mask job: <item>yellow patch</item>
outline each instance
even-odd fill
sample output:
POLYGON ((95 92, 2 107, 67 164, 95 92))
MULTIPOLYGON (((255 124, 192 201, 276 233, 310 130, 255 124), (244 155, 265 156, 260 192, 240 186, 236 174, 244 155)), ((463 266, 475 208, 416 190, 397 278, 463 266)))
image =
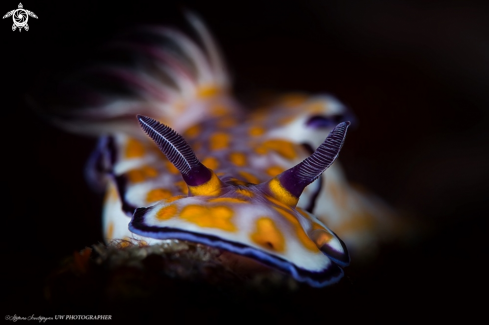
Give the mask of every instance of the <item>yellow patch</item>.
POLYGON ((285 241, 283 235, 277 227, 272 219, 267 217, 262 217, 256 220, 256 231, 250 235, 251 240, 255 243, 264 248, 275 251, 279 252, 283 252, 285 249, 285 241))
POLYGON ((269 151, 265 146, 261 145, 255 147, 250 145, 250 147, 254 147, 255 149, 254 148, 255 153, 260 154, 258 155, 263 155, 268 153, 269 151))
POLYGON ((173 205, 169 205, 162 208, 156 212, 156 219, 160 221, 168 220, 169 219, 175 216, 177 212, 177 206, 173 205))
POLYGON ((266 150, 264 151, 272 150, 276 152, 283 157, 287 159, 292 159, 297 158, 297 154, 294 148, 294 144, 292 142, 280 139, 270 139, 265 141, 259 146, 264 148, 266 150))
POLYGON ((191 194, 195 196, 217 196, 220 194, 221 190, 223 184, 222 183, 215 173, 211 171, 211 176, 210 180, 203 184, 198 186, 188 186, 189 189, 191 194))
POLYGON ((227 148, 229 146, 230 138, 228 134, 220 132, 215 132, 210 138, 210 149, 213 150, 218 150, 227 148))
POLYGON ((255 126, 253 127, 251 127, 248 132, 250 136, 259 136, 265 133, 265 129, 261 127, 255 126))
POLYGON ((279 166, 275 165, 266 169, 266 172, 269 176, 274 177, 280 174, 284 171, 284 168, 283 168, 279 166))
POLYGON ((249 197, 253 197, 254 195, 255 194, 251 191, 246 189, 236 189, 236 191, 235 192, 242 195, 249 197))
POLYGON ((219 198, 213 198, 206 201, 209 203, 246 203, 250 203, 248 200, 240 198, 221 197, 219 198))
POLYGON ((229 110, 226 106, 219 104, 211 107, 211 114, 215 116, 221 116, 226 114, 230 111, 229 110))
POLYGON ((113 239, 114 227, 114 226, 113 222, 109 222, 107 229, 106 234, 107 241, 109 241, 113 239))
POLYGON ((273 207, 276 211, 290 222, 294 227, 299 226, 300 226, 300 224, 296 217, 290 212, 291 210, 287 208, 284 209, 283 207, 273 207))
POLYGON ((183 198, 188 197, 184 195, 177 195, 179 196, 174 196, 166 200, 166 203, 170 203, 183 198))
POLYGON ((211 228, 215 228, 220 229, 226 231, 236 231, 236 226, 232 223, 233 211, 228 207, 222 206, 210 207, 206 207, 198 205, 190 205, 183 208, 181 213, 180 218, 197 225, 201 227, 211 228))
POLYGON ((131 170, 126 173, 129 180, 133 183, 137 183, 142 182, 148 179, 149 178, 153 178, 159 175, 156 169, 152 167, 148 166, 143 166, 140 168, 131 170))
POLYGON ((146 202, 151 203, 162 200, 172 197, 172 192, 166 189, 162 189, 156 188, 158 189, 153 189, 148 192, 146 196, 146 202))
POLYGON ((313 235, 313 240, 319 248, 330 241, 330 240, 334 238, 334 236, 326 229, 321 225, 314 221, 309 214, 300 208, 296 208, 297 211, 307 219, 311 221, 312 221, 312 231, 313 229, 312 237, 313 235))
POLYGON ((243 153, 239 152, 234 152, 229 155, 229 157, 230 161, 235 165, 241 167, 241 166, 245 166, 247 164, 247 160, 245 155, 243 153))
POLYGON ((272 197, 267 195, 265 195, 265 198, 270 202, 280 207, 281 207, 286 210, 291 210, 291 207, 288 206, 272 197))
POLYGON ((208 168, 208 169, 215 170, 218 168, 219 168, 219 164, 218 160, 214 157, 206 157, 206 158, 202 160, 202 164, 208 168))
POLYGON ((197 92, 197 96, 204 98, 212 97, 217 95, 218 93, 219 95, 220 90, 219 88, 213 85, 207 85, 209 86, 204 86, 199 88, 197 92))
POLYGON ((131 138, 129 138, 126 143, 126 146, 124 154, 125 158, 129 159, 134 158, 139 158, 145 155, 145 149, 142 143, 135 139, 131 138))
POLYGON ((293 214, 283 209, 274 207, 274 209, 289 221, 292 225, 295 230, 297 236, 300 241, 305 248, 309 250, 314 252, 318 252, 319 250, 315 242, 312 241, 307 235, 297 219, 293 214))
POLYGON ((318 101, 319 102, 314 102, 306 106, 305 109, 309 111, 310 113, 314 113, 318 114, 321 113, 325 113, 329 110, 326 102, 322 102, 318 101))
POLYGON ((295 107, 300 105, 306 101, 308 97, 306 95, 300 94, 289 94, 281 97, 281 101, 280 99, 281 104, 287 107, 295 107))
POLYGON ((153 178, 159 175, 156 169, 152 167, 148 166, 144 166, 141 168, 144 175, 149 178, 153 178))
POLYGON ((314 233, 314 242, 316 243, 317 247, 321 247, 326 244, 330 242, 330 240, 334 238, 334 236, 328 232, 326 231, 317 231, 315 232, 314 233))
POLYGON ((145 177, 143 173, 140 169, 134 169, 132 170, 131 170, 126 173, 128 178, 130 182, 135 183, 143 182, 145 179, 145 177))
POLYGON ((277 178, 273 178, 269 183, 269 188, 274 198, 282 202, 286 205, 290 207, 294 207, 297 205, 298 199, 298 198, 293 195, 283 187, 279 180, 277 178))
POLYGON ((228 116, 223 118, 219 121, 217 122, 217 126, 221 128, 228 128, 237 125, 237 123, 236 119, 233 118, 228 116))
POLYGON ((184 136, 189 138, 193 138, 197 136, 198 136, 201 131, 201 127, 199 125, 195 125, 189 128, 184 132, 184 136))
POLYGON ((260 181, 257 177, 250 173, 243 171, 239 171, 239 174, 243 177, 249 182, 255 184, 259 184, 260 182, 260 181))
POLYGON ((119 196, 118 193, 116 186, 111 182, 110 183, 105 194, 104 201, 104 202, 113 201, 117 200, 119 196))

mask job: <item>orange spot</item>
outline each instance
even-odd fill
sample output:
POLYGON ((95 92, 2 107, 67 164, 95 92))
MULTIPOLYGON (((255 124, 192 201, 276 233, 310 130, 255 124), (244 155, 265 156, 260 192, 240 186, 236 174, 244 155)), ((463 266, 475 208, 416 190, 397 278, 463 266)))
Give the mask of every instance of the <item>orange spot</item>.
POLYGON ((207 207, 196 205, 189 205, 184 207, 180 215, 180 218, 197 225, 201 227, 211 228, 215 228, 227 231, 236 231, 236 227, 234 225, 231 221, 233 215, 233 211, 229 207, 221 206, 211 207, 207 207))
POLYGON ((296 208, 297 211, 307 219, 311 221, 312 221, 312 229, 311 236, 313 240, 319 248, 331 240, 334 236, 324 227, 318 223, 313 220, 309 214, 300 208, 296 208))
POLYGON ((269 176, 274 177, 283 172, 284 170, 285 169, 279 166, 275 165, 276 166, 272 166, 266 169, 266 172, 269 176))
POLYGON ((230 117, 225 117, 218 121, 217 126, 221 128, 228 128, 236 125, 237 123, 237 122, 234 118, 230 117))
POLYGON ((286 210, 290 210, 291 208, 283 203, 272 197, 267 195, 265 195, 265 198, 270 202, 286 210))
POLYGON ((211 108, 211 114, 215 116, 220 116, 224 115, 228 113, 229 109, 223 105, 222 105, 218 104, 220 105, 215 105, 212 107, 211 108))
POLYGON ((109 222, 106 233, 106 237, 107 241, 108 241, 112 240, 114 231, 114 226, 113 222, 109 222))
POLYGON ((220 194, 222 186, 223 185, 221 181, 216 175, 215 173, 211 171, 211 177, 206 183, 196 186, 190 186, 188 187, 191 194, 195 196, 217 196, 220 194))
POLYGON ((218 132, 213 134, 210 138, 210 149, 213 150, 218 150, 227 148, 229 144, 230 139, 228 134, 220 132, 218 132))
POLYGON ((276 211, 291 223, 294 227, 299 226, 300 226, 300 224, 296 217, 290 211, 292 210, 288 209, 285 209, 277 207, 273 207, 276 211))
POLYGON ((249 197, 253 197, 254 195, 255 194, 251 191, 246 189, 238 189, 237 188, 236 193, 249 197))
POLYGON ((292 225, 295 230, 296 234, 298 238, 305 248, 311 251, 318 252, 319 250, 317 246, 307 235, 297 219, 292 213, 283 209, 274 207, 274 209, 289 221, 292 225))
MULTIPOLYGON (((297 207, 295 208, 297 212, 298 212, 308 220, 311 220, 312 222, 311 218, 308 213, 301 208, 299 207, 297 207)), ((317 225, 321 227, 322 228, 320 225, 315 223, 317 225)))
POLYGON ((127 172, 127 176, 132 183, 136 183, 144 181, 149 178, 153 178, 157 176, 158 174, 157 170, 155 168, 148 166, 143 166, 139 169, 134 169, 127 172))
POLYGON ((251 127, 248 132, 250 136, 259 136, 265 133, 265 129, 261 127, 253 126, 255 127, 251 127))
POLYGON ((285 242, 283 234, 279 230, 272 219, 267 217, 262 217, 256 220, 256 231, 250 235, 251 240, 263 248, 279 252, 283 252, 285 248, 285 242))
POLYGON ((142 171, 138 169, 134 169, 132 170, 131 170, 126 173, 128 178, 130 182, 135 183, 143 182, 145 179, 144 175, 142 171))
POLYGON ((156 212, 156 219, 158 219, 160 221, 164 221, 169 219, 175 216, 177 212, 177 206, 173 205, 169 205, 162 208, 156 212))
POLYGON ((317 114, 321 113, 325 113, 328 111, 328 107, 326 102, 320 101, 316 102, 314 102, 306 106, 305 109, 309 111, 311 113, 317 113, 317 114))
POLYGON ((188 196, 182 195, 177 195, 179 196, 174 196, 166 200, 166 203, 170 203, 186 197, 188 196))
POLYGON ((234 152, 229 155, 230 162, 231 161, 234 165, 239 166, 244 166, 247 164, 247 160, 245 155, 243 153, 239 152, 234 152))
POLYGON ((143 156, 144 156, 145 152, 144 146, 139 141, 132 138, 129 138, 126 143, 125 153, 124 154, 125 158, 129 159, 134 158, 139 158, 143 156))
POLYGON ((113 201, 114 201, 118 199, 118 192, 116 186, 111 182, 108 187, 104 198, 104 202, 113 201))
POLYGON ((208 85, 210 86, 204 86, 199 88, 197 92, 197 96, 201 97, 206 98, 210 97, 215 96, 220 93, 220 89, 213 85, 208 85))
POLYGON ((259 179, 255 176, 253 174, 243 171, 239 171, 239 174, 243 177, 249 182, 255 184, 256 184, 260 183, 259 179))
POLYGON ((293 159, 297 157, 297 155, 294 149, 294 146, 292 142, 280 139, 272 139, 264 141, 264 142, 260 145, 267 149, 273 150, 285 158, 289 159, 293 159))
POLYGON ((218 160, 214 157, 206 157, 206 158, 202 160, 202 164, 206 166, 206 167, 210 169, 215 170, 218 168, 219 168, 219 164, 218 160))
POLYGON ((299 105, 303 103, 307 100, 308 97, 306 95, 300 94, 290 94, 282 96, 280 101, 282 105, 289 107, 294 107, 299 105))
POLYGON ((148 166, 144 166, 141 168, 144 175, 149 178, 153 178, 159 175, 156 169, 152 167, 148 166))
POLYGON ((213 198, 206 201, 209 203, 250 203, 248 200, 240 198, 221 197, 219 198, 213 198))
POLYGON ((272 178, 268 183, 268 187, 274 198, 278 200, 286 205, 291 207, 295 207, 297 205, 298 201, 298 197, 296 197, 283 187, 282 183, 276 178, 272 178))
POLYGON ((195 125, 189 128, 184 132, 184 136, 187 137, 192 138, 198 136, 201 131, 201 127, 199 125, 195 125))
POLYGON ((164 189, 156 188, 158 189, 153 189, 148 192, 146 196, 146 200, 148 203, 152 203, 158 201, 170 198, 172 195, 171 191, 164 189))
MULTIPOLYGON (((270 151, 265 147, 266 146, 260 145, 256 147, 255 146, 254 152, 260 155, 262 155, 266 154, 270 151)), ((249 147, 254 147, 252 146, 251 146, 249 147)))
POLYGON ((324 230, 317 230, 313 233, 314 241, 317 247, 321 247, 329 242, 334 236, 328 232, 324 230))

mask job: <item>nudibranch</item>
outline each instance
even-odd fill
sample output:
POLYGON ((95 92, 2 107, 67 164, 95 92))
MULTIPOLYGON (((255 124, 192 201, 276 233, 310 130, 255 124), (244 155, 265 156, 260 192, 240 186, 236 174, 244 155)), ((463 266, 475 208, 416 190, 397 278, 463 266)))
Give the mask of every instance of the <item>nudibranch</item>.
POLYGON ((231 163, 224 163, 212 170, 207 167, 198 160, 191 148, 182 137, 170 128, 148 117, 138 116, 139 121, 143 129, 157 145, 181 175, 188 188, 188 195, 160 201, 149 207, 136 208, 128 229, 137 235, 158 239, 177 239, 200 243, 249 257, 291 274, 295 278, 315 286, 321 286, 337 281, 343 274, 340 266, 348 266, 350 259, 346 247, 338 237, 313 215, 297 207, 298 200, 305 187, 317 179, 335 160, 343 144, 349 122, 340 123, 310 157, 295 166, 264 182, 255 183, 236 181, 234 177, 238 176, 241 168, 231 163))
POLYGON ((195 15, 188 14, 189 20, 197 32, 200 44, 175 29, 164 27, 143 27, 126 35, 126 39, 115 42, 108 48, 118 53, 127 53, 132 61, 87 69, 70 82, 71 90, 84 91, 83 106, 71 111, 63 110, 52 118, 53 122, 70 131, 101 136, 98 145, 88 164, 87 177, 91 184, 106 191, 103 213, 103 231, 106 242, 124 239, 135 239, 147 245, 155 245, 170 239, 203 244, 250 258, 289 274, 296 279, 314 286, 324 286, 339 280, 350 260, 346 246, 359 257, 368 255, 382 236, 392 228, 389 209, 370 195, 349 185, 338 163, 333 164, 342 146, 352 115, 346 107, 331 95, 310 96, 300 93, 284 95, 252 111, 246 111, 231 93, 231 83, 219 51, 209 31, 195 15), (91 79, 95 80, 97 87, 87 87, 91 79))

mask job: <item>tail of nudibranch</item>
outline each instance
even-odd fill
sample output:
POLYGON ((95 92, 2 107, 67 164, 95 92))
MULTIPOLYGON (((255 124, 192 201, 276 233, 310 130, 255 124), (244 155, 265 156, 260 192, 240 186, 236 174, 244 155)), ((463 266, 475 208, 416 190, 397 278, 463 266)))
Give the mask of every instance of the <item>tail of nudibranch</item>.
POLYGON ((89 68, 79 73, 64 84, 70 93, 81 97, 82 106, 77 109, 62 107, 50 118, 57 125, 71 132, 96 135, 117 133, 121 132, 141 136, 141 131, 134 118, 138 114, 152 116, 161 122, 169 125, 179 133, 206 118, 237 112, 238 105, 229 94, 231 86, 228 74, 219 49, 209 31, 200 19, 195 14, 186 12, 186 16, 198 36, 198 43, 178 30, 169 27, 149 26, 138 28, 127 34, 124 39, 114 42, 107 47, 108 54, 125 57, 122 63, 114 59, 108 64, 89 68))

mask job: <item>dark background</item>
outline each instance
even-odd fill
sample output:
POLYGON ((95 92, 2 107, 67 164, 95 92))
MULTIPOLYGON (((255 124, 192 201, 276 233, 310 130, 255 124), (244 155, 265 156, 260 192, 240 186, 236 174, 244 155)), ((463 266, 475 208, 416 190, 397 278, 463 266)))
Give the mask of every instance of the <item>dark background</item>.
MULTIPOLYGON (((11 32, 12 18, 1 20, 2 110, 3 264, 2 291, 9 299, 4 315, 44 314, 43 292, 44 278, 65 256, 101 240, 101 197, 91 192, 83 179, 83 167, 96 141, 60 131, 36 116, 26 104, 29 93, 40 102, 57 81, 97 56, 97 50, 118 33, 142 23, 185 25, 179 11, 182 6, 192 9, 202 16, 220 43, 235 81, 235 89, 243 97, 258 90, 324 92, 333 93, 354 111, 360 123, 349 135, 341 157, 349 178, 366 186, 397 208, 429 222, 436 230, 418 245, 383 256, 365 273, 345 271, 350 293, 342 296, 346 320, 364 317, 355 310, 371 310, 371 316, 396 322, 428 315, 434 319, 450 319, 454 314, 470 318, 478 312, 482 302, 478 297, 486 280, 484 264, 487 215, 483 200, 487 198, 488 170, 489 1, 421 1, 373 0, 360 4, 354 1, 263 1, 193 2, 135 1, 131 3, 90 1, 23 2, 24 8, 33 11, 40 19, 29 18, 29 32, 11 32)), ((2 15, 18 6, 18 2, 8 1, 1 4, 2 15)), ((336 312, 326 307, 317 314, 331 315, 336 312)), ((328 295, 328 287, 321 293, 328 295)))

